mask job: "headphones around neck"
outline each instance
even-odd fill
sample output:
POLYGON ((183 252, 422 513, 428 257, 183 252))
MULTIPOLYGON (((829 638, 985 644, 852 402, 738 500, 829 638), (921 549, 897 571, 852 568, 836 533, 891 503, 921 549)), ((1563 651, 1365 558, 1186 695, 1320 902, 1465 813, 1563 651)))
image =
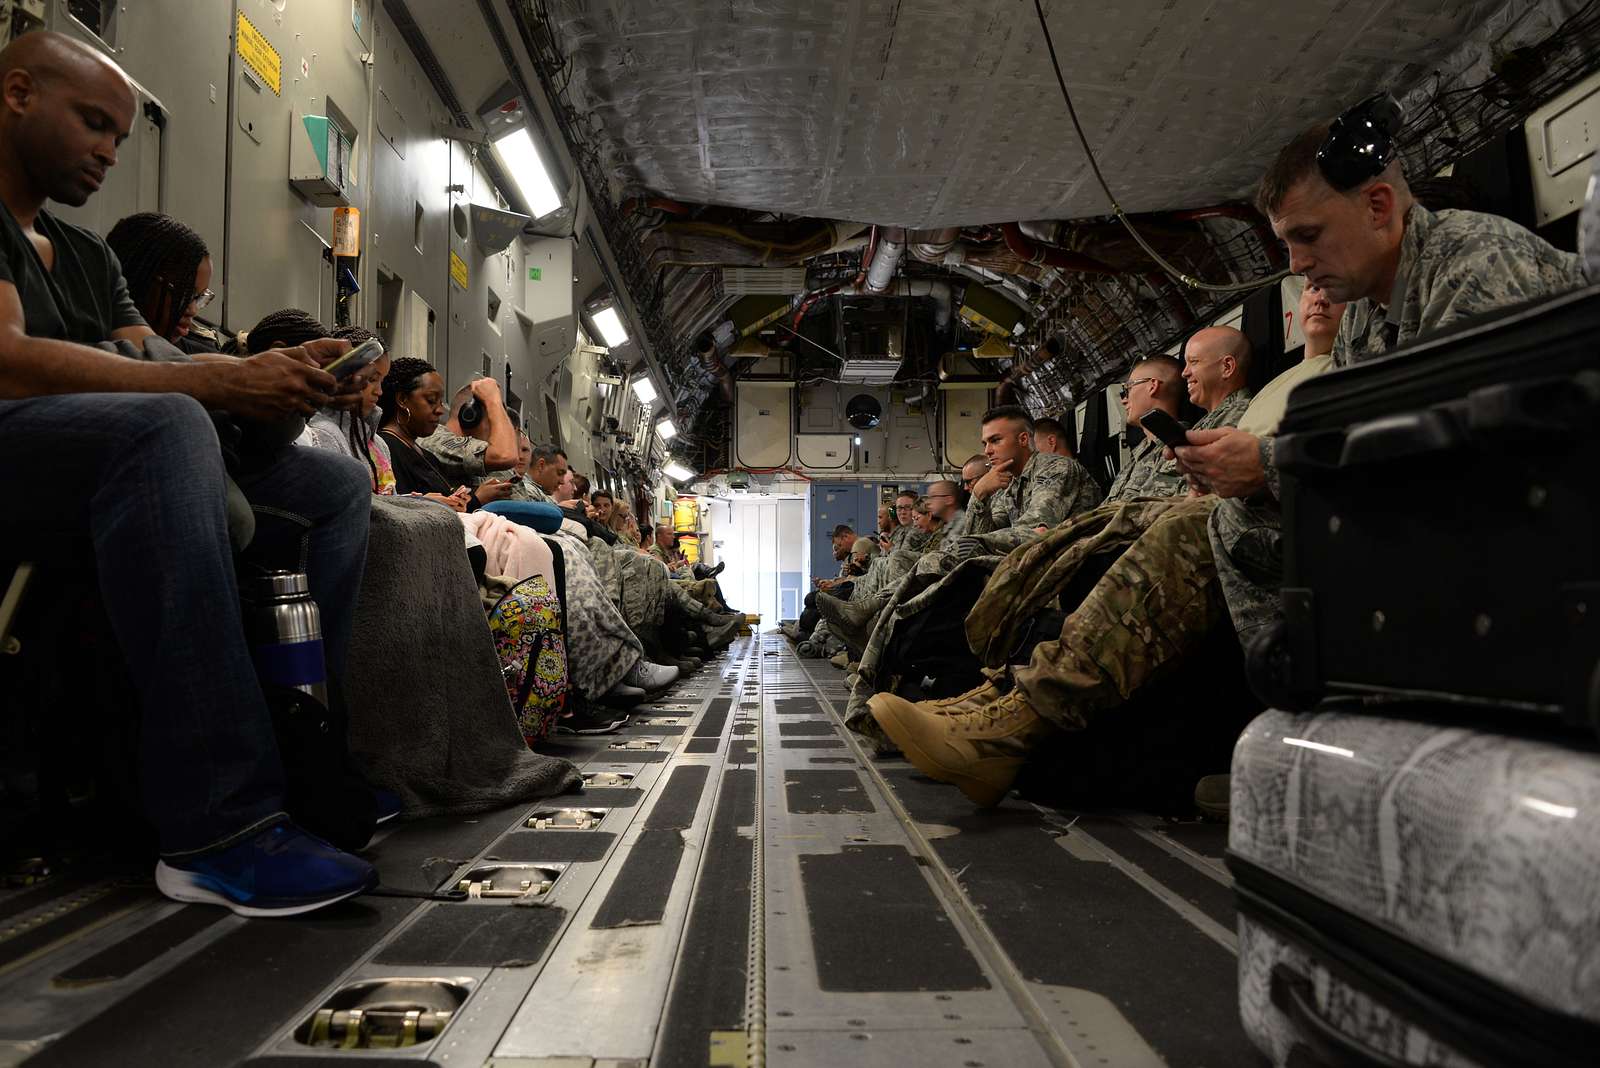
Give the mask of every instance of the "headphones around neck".
POLYGON ((1404 114, 1398 101, 1389 93, 1379 93, 1367 98, 1343 113, 1330 124, 1328 135, 1317 153, 1318 166, 1325 179, 1337 191, 1346 192, 1381 174, 1397 156, 1396 138, 1404 124, 1404 114))

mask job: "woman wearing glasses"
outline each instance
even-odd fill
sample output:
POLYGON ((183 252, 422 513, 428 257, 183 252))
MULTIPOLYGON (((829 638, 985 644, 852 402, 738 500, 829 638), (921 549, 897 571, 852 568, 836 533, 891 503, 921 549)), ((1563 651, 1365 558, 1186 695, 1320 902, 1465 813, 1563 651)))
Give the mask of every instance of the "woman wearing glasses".
POLYGON ((190 353, 219 351, 216 335, 204 326, 197 328, 196 315, 215 298, 210 286, 213 268, 209 250, 198 234, 181 222, 164 214, 146 212, 128 216, 115 224, 106 239, 120 261, 128 293, 150 328, 158 335, 190 353))

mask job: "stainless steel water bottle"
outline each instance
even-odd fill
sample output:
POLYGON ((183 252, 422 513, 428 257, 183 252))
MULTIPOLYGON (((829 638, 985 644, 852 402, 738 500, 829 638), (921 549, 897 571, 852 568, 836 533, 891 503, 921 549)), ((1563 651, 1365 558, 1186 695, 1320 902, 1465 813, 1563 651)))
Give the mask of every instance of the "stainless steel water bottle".
POLYGON ((261 576, 250 593, 254 607, 252 652, 261 684, 298 689, 314 697, 326 708, 327 702, 325 659, 319 608, 310 595, 307 576, 302 572, 272 571, 261 576))

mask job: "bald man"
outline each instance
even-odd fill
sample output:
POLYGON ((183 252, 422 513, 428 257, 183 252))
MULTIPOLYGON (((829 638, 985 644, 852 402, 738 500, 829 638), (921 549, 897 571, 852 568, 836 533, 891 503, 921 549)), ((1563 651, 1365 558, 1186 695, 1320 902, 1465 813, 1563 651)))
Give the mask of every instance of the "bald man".
MULTIPOLYGON (((76 567, 92 561, 110 625, 133 678, 141 715, 139 761, 145 812, 159 834, 157 886, 173 899, 221 904, 243 915, 294 915, 352 896, 377 882, 372 866, 330 844, 359 849, 371 834, 375 804, 369 790, 281 764, 269 708, 242 624, 227 510, 230 475, 256 512, 251 564, 304 571, 321 613, 324 640, 313 670, 338 694, 366 552, 371 485, 363 466, 332 451, 287 447, 299 430, 286 422, 334 403, 359 403, 360 375, 344 391, 319 365, 349 349, 345 341, 324 341, 249 357, 189 357, 153 336, 129 298, 117 259, 100 236, 50 216, 46 200, 81 206, 100 188, 136 118, 136 98, 123 73, 104 54, 59 35, 41 32, 20 37, 0 52, 0 284, 0 494, 14 501, 36 500, 40 485, 51 486, 49 505, 0 509, 0 540, 14 557, 48 559, 61 546, 83 546, 66 558, 76 567), (218 430, 233 444, 270 424, 258 447, 223 455, 218 430)), ((294 685, 263 661, 262 679, 294 685)), ((342 730, 333 730, 325 744, 343 746, 342 730)), ((292 690, 305 710, 314 699, 292 690)))
POLYGON ((1193 429, 1236 425, 1254 395, 1247 384, 1252 352, 1248 338, 1240 331, 1231 327, 1212 327, 1201 330, 1191 337, 1185 350, 1182 374, 1190 401, 1208 413, 1193 429))

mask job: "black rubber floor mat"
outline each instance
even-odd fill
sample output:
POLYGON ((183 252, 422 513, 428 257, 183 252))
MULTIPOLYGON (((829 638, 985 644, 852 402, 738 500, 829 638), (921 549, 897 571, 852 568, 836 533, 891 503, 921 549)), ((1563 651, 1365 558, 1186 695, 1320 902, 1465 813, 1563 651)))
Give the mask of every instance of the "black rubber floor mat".
POLYGON ((642 763, 653 763, 664 762, 671 756, 671 744, 667 743, 663 748, 653 750, 631 749, 613 749, 608 747, 593 754, 587 764, 594 765, 642 763))
POLYGON ((720 737, 708 737, 706 738, 690 738, 683 751, 687 754, 708 754, 717 752, 721 741, 720 737))
POLYGON ((607 832, 572 830, 529 830, 509 833, 492 844, 487 855, 488 859, 524 862, 542 861, 563 862, 587 862, 600 860, 609 848, 615 836, 607 832))
POLYGON ((701 1068, 706 1065, 711 1031, 744 1029, 752 859, 752 840, 740 836, 736 829, 754 821, 754 771, 731 771, 724 774, 705 859, 699 878, 665 1018, 656 1061, 662 1068, 701 1068))
POLYGON ((799 858, 820 987, 826 991, 871 992, 987 989, 991 984, 938 901, 913 856, 900 846, 849 846, 837 854, 803 855, 799 858))
POLYGON ((845 741, 838 739, 799 739, 797 740, 784 740, 779 743, 782 749, 826 749, 845 748, 845 741))
POLYGON ((790 770, 785 772, 786 806, 789 812, 796 814, 869 813, 877 811, 858 773, 852 770, 790 770))
POLYGON ((398 924, 418 904, 412 899, 360 898, 288 920, 255 919, 209 945, 45 1048, 29 1061, 30 1068, 81 1068, 86 1065, 159 1066, 163 1068, 214 1068, 239 1062, 398 924), (226 1021, 227 1026, 196 1026, 196 1021, 226 1021))
POLYGON ((644 795, 644 791, 638 788, 628 787, 603 787, 586 789, 580 792, 549 799, 550 804, 565 807, 622 808, 636 806, 644 795))
POLYGON ((645 822, 645 828, 680 830, 692 825, 710 770, 707 765, 684 765, 675 769, 645 822))
POLYGON ((694 732, 694 737, 720 737, 726 724, 731 707, 731 699, 718 698, 711 701, 706 712, 699 721, 694 732))
POLYGON ((81 890, 91 884, 91 880, 78 876, 59 875, 42 884, 10 894, 0 899, 0 925, 12 917, 81 890))
MULTIPOLYGON (((436 817, 402 823, 376 844, 363 852, 363 856, 377 867, 383 884, 390 888, 430 892, 461 863, 471 859, 537 805, 538 801, 529 801, 467 817, 436 817)), ((581 802, 550 799, 552 803, 577 805, 581 802)), ((593 805, 586 795, 581 804, 593 805)))
POLYGON ((681 831, 674 829, 645 829, 632 847, 612 886, 591 923, 591 927, 600 929, 659 923, 663 916, 684 850, 681 831))
POLYGON ((962 886, 1026 980, 1089 989, 1109 998, 1169 1065, 1256 1064, 1260 1061, 1238 1021, 1237 959, 1110 864, 1076 859, 1054 840, 1061 827, 1051 826, 1038 811, 1014 801, 992 810, 976 810, 956 788, 930 780, 909 769, 886 768, 884 772, 914 820, 953 827, 959 833, 932 842, 946 866, 961 873, 962 886))
POLYGON ((812 737, 827 736, 835 734, 835 727, 831 720, 824 719, 789 721, 779 723, 779 732, 781 737, 812 737))
POLYGON ((115 887, 0 942, 0 970, 81 933, 118 915, 160 900, 159 893, 152 887, 115 887))
POLYGON ((730 763, 737 764, 755 764, 758 751, 757 743, 752 740, 734 741, 730 746, 728 758, 730 763))
POLYGON ((1233 930, 1237 924, 1237 908, 1231 887, 1208 875, 1141 836, 1133 827, 1113 818, 1084 815, 1073 826, 1084 830, 1194 905, 1226 929, 1233 930))
POLYGON ((1204 856, 1218 858, 1223 857, 1227 846, 1228 824, 1208 821, 1167 822, 1158 828, 1158 832, 1204 856))
POLYGON ((809 758, 809 762, 813 764, 839 764, 856 765, 858 761, 853 757, 840 757, 827 756, 823 757, 813 757, 809 758))
POLYGON ((544 907, 520 907, 507 904, 481 904, 454 903, 433 905, 377 956, 373 963, 430 967, 500 967, 529 966, 538 962, 562 925, 566 916, 565 909, 544 907))
POLYGON ((52 984, 62 987, 79 987, 122 979, 230 915, 226 909, 193 905, 184 907, 87 959, 73 965, 53 978, 52 984))
POLYGON ((774 703, 775 712, 779 715, 817 715, 822 713, 823 709, 817 700, 812 697, 795 697, 791 698, 779 698, 774 703))
MULTIPOLYGON (((679 736, 685 733, 688 728, 681 724, 640 724, 636 725, 630 723, 616 733, 621 736, 636 737, 668 737, 679 736)), ((664 716, 670 716, 670 713, 660 713, 664 716)))

